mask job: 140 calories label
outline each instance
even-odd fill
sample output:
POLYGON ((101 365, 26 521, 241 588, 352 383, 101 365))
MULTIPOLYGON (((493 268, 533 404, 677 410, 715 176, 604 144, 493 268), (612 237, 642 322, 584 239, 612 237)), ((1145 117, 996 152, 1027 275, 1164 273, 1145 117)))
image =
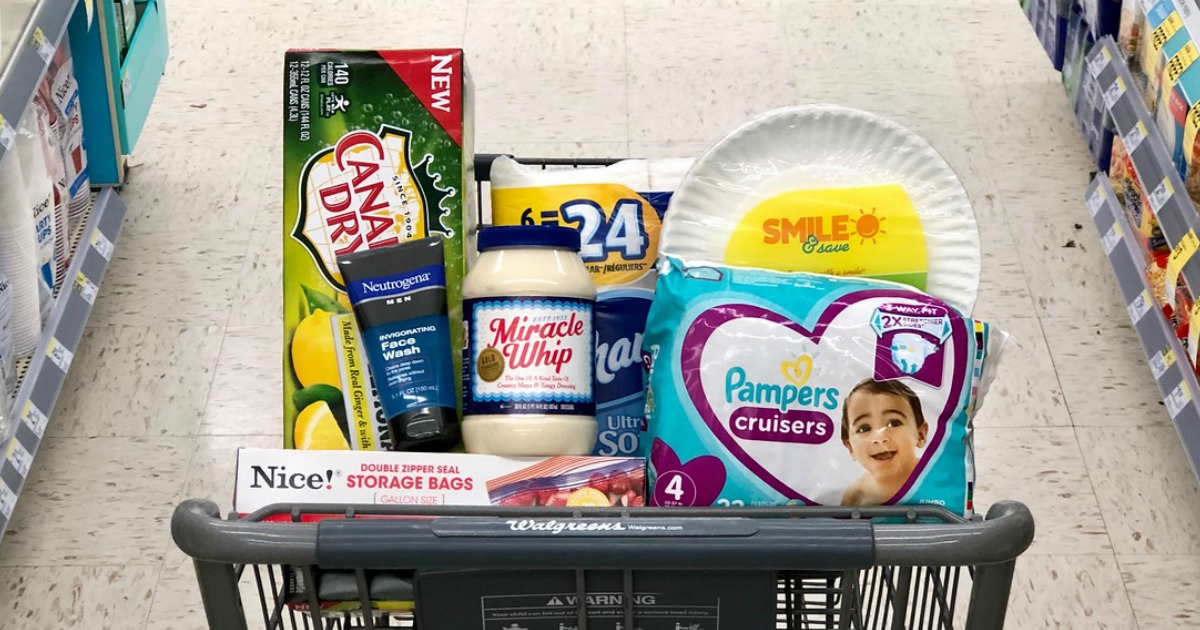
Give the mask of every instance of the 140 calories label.
POLYGON ((593 301, 583 299, 540 297, 497 297, 464 300, 464 313, 467 359, 464 363, 464 415, 503 414, 553 414, 595 416, 593 382, 593 301))

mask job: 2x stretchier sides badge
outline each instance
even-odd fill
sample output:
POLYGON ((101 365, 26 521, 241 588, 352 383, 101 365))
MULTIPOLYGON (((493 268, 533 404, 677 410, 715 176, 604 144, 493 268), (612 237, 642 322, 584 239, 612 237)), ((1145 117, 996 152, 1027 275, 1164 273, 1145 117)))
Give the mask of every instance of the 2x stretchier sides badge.
POLYGON ((291 234, 309 252, 325 280, 340 290, 345 289, 337 263, 337 257, 359 251, 392 245, 437 234, 450 239, 455 233, 444 223, 449 213, 442 205, 443 200, 457 193, 453 187, 439 187, 440 175, 430 171, 434 156, 427 154, 414 166, 410 155, 411 131, 382 124, 378 132, 359 130, 348 132, 330 147, 313 155, 304 166, 299 183, 300 212, 291 234))

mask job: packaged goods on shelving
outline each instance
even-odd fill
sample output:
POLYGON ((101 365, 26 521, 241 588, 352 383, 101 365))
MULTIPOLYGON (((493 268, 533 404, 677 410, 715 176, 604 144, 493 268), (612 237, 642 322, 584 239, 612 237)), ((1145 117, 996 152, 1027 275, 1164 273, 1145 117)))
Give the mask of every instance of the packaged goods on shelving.
POLYGON ((62 156, 69 211, 68 225, 81 222, 91 206, 91 193, 87 165, 87 156, 84 144, 81 108, 79 102, 79 89, 73 73, 73 63, 66 46, 60 46, 50 64, 39 90, 42 97, 49 105, 50 125, 56 136, 58 149, 62 156))
POLYGON ((53 184, 46 170, 36 118, 31 105, 23 117, 16 145, 16 156, 20 161, 23 179, 33 218, 37 244, 37 260, 40 282, 39 291, 43 322, 48 314, 54 295, 56 271, 55 256, 55 232, 53 184))
MULTIPOLYGON (((645 461, 640 458, 563 457, 543 458, 509 458, 486 455, 412 452, 320 451, 245 448, 238 450, 234 509, 242 516, 276 503, 322 505, 345 504, 430 506, 439 505, 474 506, 629 507, 645 505, 645 461)), ((266 520, 291 520, 291 514, 270 516, 266 520)), ((331 515, 310 514, 304 520, 318 520, 331 515)))
POLYGON ((8 396, 15 392, 16 382, 15 356, 10 326, 10 319, 12 312, 12 290, 7 279, 0 269, 0 410, 6 407, 8 396))
POLYGON ((284 444, 290 447, 301 442, 293 434, 303 410, 295 407, 296 392, 321 384, 345 393, 363 388, 341 380, 338 345, 330 323, 331 316, 350 312, 344 281, 336 261, 339 256, 432 236, 444 238, 446 285, 452 355, 457 375, 461 346, 461 288, 468 235, 474 232, 475 207, 473 171, 472 86, 461 50, 359 51, 289 51, 285 60, 284 158, 284 354, 284 444))
POLYGON ((971 514, 974 473, 971 421, 990 380, 1004 335, 964 315, 942 301, 902 285, 874 280, 688 264, 668 256, 662 266, 644 340, 649 367, 647 403, 651 503, 664 506, 815 504, 837 505, 934 504, 958 513, 971 514))
POLYGON ((1145 15, 1141 8, 1142 0, 1122 0, 1120 21, 1117 39, 1121 50, 1128 61, 1137 57, 1141 40, 1141 33, 1145 20, 1145 15))
POLYGON ((640 452, 638 439, 644 419, 643 371, 640 360, 642 335, 653 292, 660 226, 672 192, 692 164, 692 159, 626 160, 601 168, 547 170, 502 156, 493 161, 491 172, 491 212, 494 225, 552 224, 576 227, 589 241, 581 244, 580 254, 599 290, 595 310, 596 412, 599 431, 594 454, 609 456, 633 455, 640 452))
POLYGON ((0 270, 8 279, 12 293, 10 327, 15 355, 19 357, 28 356, 33 352, 41 330, 39 292, 38 245, 27 190, 22 176, 20 159, 14 150, 0 156, 0 270))

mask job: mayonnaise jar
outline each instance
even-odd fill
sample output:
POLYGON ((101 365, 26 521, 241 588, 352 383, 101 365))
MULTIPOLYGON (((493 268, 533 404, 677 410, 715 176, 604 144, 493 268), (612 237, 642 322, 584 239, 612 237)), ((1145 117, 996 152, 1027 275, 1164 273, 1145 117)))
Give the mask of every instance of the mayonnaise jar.
POLYGON ((597 293, 590 274, 579 256, 580 233, 572 228, 553 226, 499 226, 480 229, 478 237, 479 256, 464 280, 463 436, 467 452, 513 456, 587 455, 593 451, 597 434, 594 395, 594 354, 593 307, 597 293))

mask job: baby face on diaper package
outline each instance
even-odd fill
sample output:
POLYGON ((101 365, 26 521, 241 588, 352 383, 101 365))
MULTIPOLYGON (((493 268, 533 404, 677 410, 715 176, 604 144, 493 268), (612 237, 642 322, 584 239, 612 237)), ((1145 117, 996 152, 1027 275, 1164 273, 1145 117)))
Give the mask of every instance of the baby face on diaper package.
POLYGON ((940 300, 899 284, 874 280, 723 267, 689 267, 675 258, 664 257, 643 344, 648 375, 647 408, 651 504, 662 506, 721 506, 799 504, 844 505, 931 504, 969 515, 974 475, 970 422, 991 373, 1003 335, 963 315, 940 300))

